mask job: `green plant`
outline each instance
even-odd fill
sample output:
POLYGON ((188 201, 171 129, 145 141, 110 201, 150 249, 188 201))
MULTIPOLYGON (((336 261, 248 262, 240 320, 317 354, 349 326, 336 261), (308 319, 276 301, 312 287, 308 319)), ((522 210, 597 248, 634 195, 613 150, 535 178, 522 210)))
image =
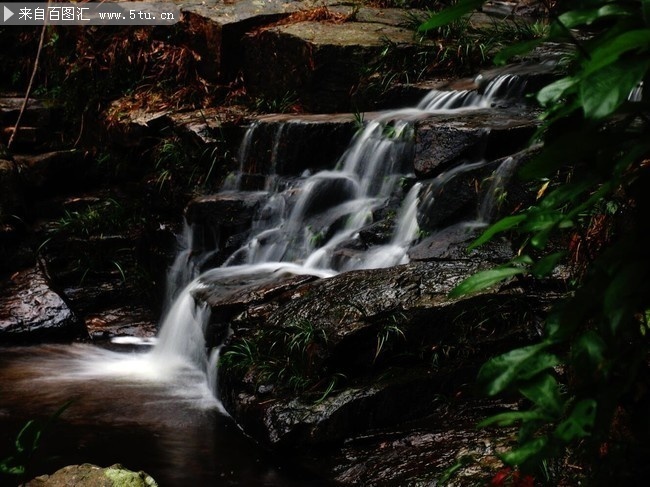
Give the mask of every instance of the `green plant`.
POLYGON ((91 204, 80 210, 65 211, 63 217, 58 220, 57 225, 57 231, 76 236, 86 237, 108 234, 123 231, 127 229, 132 225, 140 221, 136 209, 126 207, 113 198, 106 198, 105 200, 91 204))
POLYGON ((317 327, 309 321, 299 319, 281 328, 271 328, 258 330, 248 337, 235 338, 221 357, 220 365, 241 376, 250 375, 259 384, 273 384, 275 388, 313 396, 318 400, 322 400, 329 395, 342 378, 341 374, 324 374, 322 369, 318 367, 320 350, 327 344, 327 337, 324 330, 317 327))
MULTIPOLYGON (((496 57, 500 63, 548 40, 568 42, 576 48, 566 76, 540 90, 536 98, 545 109, 544 123, 537 137, 545 142, 542 152, 519 171, 522 178, 541 181, 538 203, 514 215, 506 216, 489 227, 470 247, 475 247, 506 231, 521 243, 519 255, 508 264, 473 275, 451 292, 452 297, 478 291, 514 276, 548 277, 561 261, 575 267, 574 286, 547 317, 544 335, 540 341, 489 360, 480 370, 479 380, 488 394, 517 393, 529 407, 508 411, 482 421, 483 426, 509 427, 519 423, 518 446, 501 455, 503 460, 526 471, 549 475, 548 462, 571 449, 589 468, 591 485, 611 485, 611 481, 633 483, 643 478, 647 451, 642 432, 648 432, 648 311, 650 307, 650 264, 645 247, 650 200, 650 125, 645 92, 641 101, 631 102, 628 95, 642 80, 647 87, 650 65, 650 2, 646 1, 572 1, 559 4, 546 36, 507 48, 496 57), (574 29, 582 29, 590 34, 579 39, 574 29), (574 243, 566 249, 557 248, 561 241, 574 243), (555 181, 555 189, 548 191, 548 181, 555 181), (587 248, 578 255, 575 248, 587 248)), ((483 3, 477 0, 461 0, 453 7, 423 24, 421 30, 431 29, 462 16, 483 3)))
POLYGON ((377 333, 377 341, 374 359, 376 361, 387 343, 393 340, 397 337, 401 338, 402 340, 406 340, 406 337, 403 331, 400 327, 395 316, 392 316, 392 322, 382 325, 377 333))
POLYGON ((254 109, 259 112, 266 113, 286 113, 295 111, 298 103, 298 97, 296 93, 288 91, 276 97, 271 97, 260 95, 253 100, 254 109))
POLYGON ((36 420, 31 420, 27 421, 18 434, 14 443, 14 452, 6 458, 0 460, 0 475, 10 476, 19 479, 24 479, 28 473, 34 456, 41 446, 41 442, 52 426, 69 406, 73 403, 69 401, 62 406, 49 417, 46 421, 36 420))

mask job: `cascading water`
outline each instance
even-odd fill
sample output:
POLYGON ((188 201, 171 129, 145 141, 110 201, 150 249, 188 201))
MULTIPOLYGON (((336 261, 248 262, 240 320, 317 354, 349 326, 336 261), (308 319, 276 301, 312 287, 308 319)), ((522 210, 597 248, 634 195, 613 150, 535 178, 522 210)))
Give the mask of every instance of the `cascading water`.
MULTIPOLYGON (((362 228, 373 222, 373 213, 385 206, 387 201, 403 192, 402 184, 414 178, 408 169, 413 153, 413 121, 439 113, 448 113, 488 108, 498 99, 520 96, 526 84, 519 77, 507 75, 498 77, 486 85, 482 93, 474 91, 432 91, 414 108, 389 111, 379 115, 360 130, 333 170, 323 170, 290 184, 275 177, 267 180, 275 183, 268 192, 268 197, 251 226, 248 239, 220 267, 195 278, 178 296, 161 328, 159 342, 152 353, 154 357, 167 354, 188 355, 195 364, 206 364, 208 360, 199 330, 206 325, 194 323, 198 318, 191 292, 208 279, 212 284, 236 276, 271 275, 279 273, 310 274, 326 277, 347 270, 393 266, 408 262, 408 249, 419 234, 418 213, 433 211, 436 190, 460 173, 482 167, 489 162, 483 161, 463 164, 432 180, 417 182, 402 199, 402 204, 395 212, 392 236, 385 244, 344 255, 337 250, 355 239, 362 228), (170 332, 169 327, 187 330, 170 332)), ((240 168, 235 179, 237 184, 225 184, 223 191, 232 191, 238 188, 259 124, 254 122, 245 132, 239 153, 240 168)), ((476 220, 482 222, 490 216, 493 195, 504 181, 505 173, 496 172, 476 220)), ((271 163, 275 164, 284 125, 280 124, 276 132, 271 152, 271 163)))
MULTIPOLYGON (((146 352, 131 353, 117 352, 87 345, 68 345, 65 350, 49 346, 31 348, 28 353, 17 350, 0 353, 2 397, 17 397, 20 404, 37 405, 43 410, 54 409, 70 399, 70 394, 80 397, 80 404, 70 408, 74 421, 87 421, 98 427, 98 441, 105 452, 105 429, 118 425, 140 429, 139 443, 129 446, 129 455, 139 460, 138 468, 147 468, 147 461, 175 485, 210 485, 220 474, 209 470, 198 484, 191 470, 195 464, 214 465, 214 457, 233 455, 230 450, 238 451, 231 463, 252 465, 260 453, 242 454, 252 449, 250 445, 231 446, 242 438, 228 431, 219 400, 216 376, 219 348, 207 352, 205 333, 210 317, 209 307, 197 305, 194 295, 209 284, 211 292, 234 293, 243 285, 251 286, 288 274, 310 274, 325 278, 343 271, 391 266, 407 262, 409 247, 420 237, 418 214, 435 210, 435 190, 464 171, 484 165, 485 161, 472 162, 456 168, 435 179, 415 183, 409 168, 413 152, 414 121, 438 113, 451 113, 488 107, 496 100, 518 94, 523 87, 515 77, 502 77, 487 85, 481 94, 473 92, 431 92, 417 107, 381 113, 361 129, 333 169, 289 180, 274 176, 266 179, 267 196, 252 224, 246 240, 220 267, 201 272, 210 255, 220 249, 205 249, 206 242, 219 242, 212 234, 203 238, 201 227, 186 225, 180 240, 179 252, 168 274, 167 305, 155 346, 146 352), (388 201, 402 200, 389 211, 395 215, 384 243, 365 247, 359 244, 359 235, 386 207, 388 201), (142 457, 153 437, 158 438, 158 453, 142 457), (219 429, 221 447, 211 444, 215 437, 207 432, 219 429)), ((244 135, 239 154, 240 169, 226 180, 221 191, 240 192, 259 124, 252 124, 244 135)), ((476 218, 480 223, 491 217, 499 185, 509 169, 504 166, 502 175, 495 175, 476 218)), ((285 129, 281 124, 275 135, 268 164, 279 163, 280 145, 285 129)), ((89 439, 73 440, 72 449, 89 439)), ((113 449, 125 450, 119 442, 113 449)), ((255 484, 244 480, 239 485, 255 484)))

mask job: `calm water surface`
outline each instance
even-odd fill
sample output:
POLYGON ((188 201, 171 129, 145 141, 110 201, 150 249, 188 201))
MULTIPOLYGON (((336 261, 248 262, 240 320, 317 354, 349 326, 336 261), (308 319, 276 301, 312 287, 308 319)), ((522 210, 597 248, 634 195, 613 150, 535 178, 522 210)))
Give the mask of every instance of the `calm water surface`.
POLYGON ((118 353, 87 345, 74 344, 0 348, 0 458, 7 456, 20 429, 28 419, 46 419, 68 401, 74 401, 47 434, 42 449, 35 455, 33 474, 50 473, 64 465, 88 462, 105 467, 117 462, 133 470, 143 470, 152 475, 162 486, 289 486, 326 485, 310 474, 291 465, 291 460, 274 457, 251 442, 221 410, 209 389, 204 375, 191 367, 177 364, 152 364, 148 353, 118 353))

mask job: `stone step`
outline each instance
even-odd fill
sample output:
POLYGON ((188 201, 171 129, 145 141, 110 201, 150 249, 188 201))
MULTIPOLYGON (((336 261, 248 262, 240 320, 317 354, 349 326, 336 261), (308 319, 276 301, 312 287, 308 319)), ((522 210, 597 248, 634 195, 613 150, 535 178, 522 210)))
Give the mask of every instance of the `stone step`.
MULTIPOLYGON (((25 110, 21 119, 21 126, 41 127, 47 127, 56 124, 61 113, 61 108, 48 106, 41 100, 29 98, 25 110)), ((5 127, 14 126, 24 103, 24 98, 15 94, 9 94, 5 95, 0 95, 0 126, 5 127)))
POLYGON ((86 184, 86 176, 89 170, 87 157, 84 152, 75 150, 64 150, 60 151, 52 151, 34 155, 18 154, 14 155, 14 161, 20 168, 22 181, 25 188, 38 191, 41 196, 59 193, 64 190, 80 186, 86 184))
POLYGON ((254 96, 270 99, 295 98, 304 110, 314 112, 331 112, 351 110, 355 103, 351 94, 371 65, 378 62, 384 50, 390 44, 404 56, 412 55, 422 48, 422 44, 416 41, 412 30, 390 23, 383 23, 383 10, 375 9, 375 21, 335 23, 308 21, 270 27, 248 35, 243 39, 244 55, 244 77, 248 92, 254 96))
POLYGON ((213 1, 191 0, 184 3, 181 10, 184 15, 184 25, 189 34, 188 39, 189 45, 200 57, 200 74, 210 81, 233 79, 241 67, 242 51, 241 40, 245 34, 256 28, 276 22, 295 12, 330 5, 336 5, 340 1, 326 0, 227 0, 223 2, 213 1))

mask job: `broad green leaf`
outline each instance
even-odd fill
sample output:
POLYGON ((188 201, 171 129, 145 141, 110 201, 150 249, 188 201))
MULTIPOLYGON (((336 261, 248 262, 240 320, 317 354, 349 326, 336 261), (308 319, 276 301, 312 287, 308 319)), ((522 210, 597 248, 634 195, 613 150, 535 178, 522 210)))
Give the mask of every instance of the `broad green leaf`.
POLYGON ((448 24, 453 21, 458 19, 468 13, 477 9, 483 4, 483 0, 460 0, 456 4, 433 15, 426 21, 418 27, 418 32, 423 32, 448 24))
POLYGON ((476 292, 487 288, 512 276, 525 273, 526 269, 519 267, 501 267, 487 270, 476 273, 463 281, 448 293, 450 298, 456 298, 467 294, 476 292))
POLYGON ((500 50, 494 57, 494 64, 499 65, 504 65, 512 57, 528 53, 543 43, 547 39, 543 38, 539 38, 518 43, 500 50))
POLYGON ((592 187, 596 182, 592 179, 587 179, 572 183, 566 183, 549 193, 541 200, 538 206, 541 208, 548 209, 556 208, 574 200, 582 195, 586 191, 592 187))
POLYGON ((540 210, 537 208, 532 208, 527 214, 527 219, 521 227, 523 231, 532 233, 545 230, 556 226, 561 220, 565 218, 564 214, 556 210, 540 210))
POLYGON ((622 17, 634 15, 634 11, 617 4, 609 4, 597 9, 589 9, 573 10, 566 12, 558 17, 558 20, 567 28, 573 28, 582 25, 589 25, 597 20, 613 16, 622 17))
POLYGON ((611 280, 604 294, 603 309, 610 321, 611 331, 614 335, 618 332, 618 327, 624 316, 632 307, 629 302, 631 297, 647 278, 647 269, 643 266, 639 266, 636 262, 632 261, 622 268, 618 270, 611 280))
POLYGON ((553 176, 555 172, 563 166, 578 162, 591 155, 590 151, 594 148, 594 140, 596 136, 592 130, 587 129, 580 131, 573 131, 559 136, 554 140, 546 145, 543 151, 534 157, 520 169, 518 173, 521 178, 527 180, 549 177, 553 176))
POLYGON ((517 422, 522 421, 526 422, 533 421, 545 421, 551 419, 540 410, 531 410, 529 411, 509 411, 492 416, 480 422, 477 426, 481 428, 495 424, 498 426, 509 426, 517 422))
POLYGON ((545 256, 532 266, 531 271, 532 274, 537 277, 543 277, 549 275, 555 268, 563 257, 565 256, 566 252, 560 251, 545 256))
POLYGON ((573 409, 570 416, 566 420, 559 424, 555 431, 555 436, 567 443, 577 439, 586 437, 590 435, 595 421, 596 416, 597 404, 595 400, 591 399, 586 399, 577 403, 573 409))
POLYGON ((502 460, 507 464, 512 465, 520 465, 541 452, 545 448, 548 443, 548 438, 544 437, 538 437, 527 442, 515 449, 501 455, 502 460))
POLYGON ((543 411, 554 417, 560 416, 562 409, 562 402, 557 382, 554 377, 547 373, 535 378, 529 383, 523 386, 519 389, 523 396, 527 398, 543 411))
POLYGON ((537 97, 539 103, 543 106, 556 102, 566 95, 578 85, 579 79, 572 77, 565 77, 544 87, 538 92, 537 97))
POLYGON ((503 391, 516 381, 523 380, 529 380, 542 371, 557 365, 559 361, 557 357, 544 351, 549 346, 550 341, 537 344, 513 350, 491 359, 482 366, 479 372, 478 378, 481 383, 485 384, 485 388, 488 395, 494 395, 503 391))
POLYGON ((579 93, 586 118, 597 119, 605 118, 611 114, 623 103, 627 100, 630 93, 646 73, 650 64, 649 62, 640 62, 636 58, 634 62, 616 63, 598 70, 581 82, 579 93))
POLYGON ((592 51, 590 59, 584 65, 581 75, 584 80, 590 75, 617 61, 621 55, 633 50, 643 49, 647 50, 650 46, 650 29, 639 29, 625 32, 617 36, 609 42, 605 43, 592 51))
POLYGON ((599 369, 600 365, 604 360, 604 356, 607 346, 601 337, 594 331, 588 331, 579 338, 572 347, 572 359, 578 369, 590 375, 599 369))
POLYGON ((517 226, 518 224, 526 219, 526 215, 521 214, 517 215, 508 216, 490 225, 467 249, 471 250, 491 240, 493 236, 517 226))

